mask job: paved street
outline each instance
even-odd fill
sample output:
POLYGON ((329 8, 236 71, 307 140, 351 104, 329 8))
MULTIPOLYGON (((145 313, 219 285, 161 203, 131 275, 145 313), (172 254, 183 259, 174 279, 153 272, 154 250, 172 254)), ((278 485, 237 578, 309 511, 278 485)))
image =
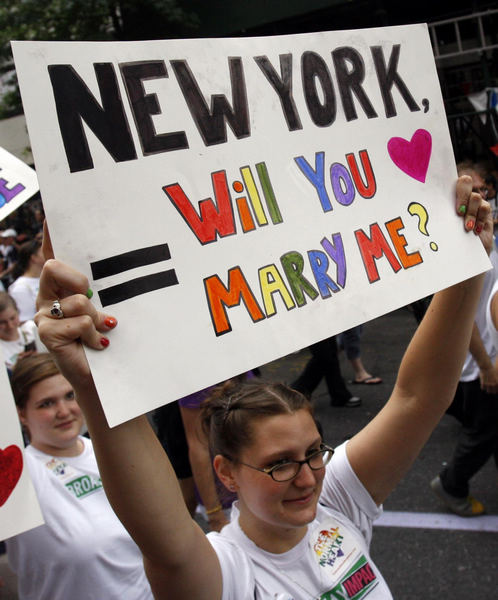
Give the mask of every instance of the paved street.
MULTIPOLYGON (((472 493, 486 505, 490 516, 468 520, 450 516, 429 489, 428 482, 440 470, 442 462, 449 458, 456 441, 459 429, 458 423, 446 415, 441 422, 408 476, 398 487, 385 505, 387 526, 375 526, 372 548, 373 556, 389 584, 396 600, 443 599, 466 600, 470 597, 491 600, 498 598, 498 483, 497 471, 491 461, 473 480, 472 493), (470 524, 478 530, 468 531, 460 529, 470 524), (487 527, 494 531, 481 531, 487 527)), ((375 386, 351 386, 351 390, 362 397, 363 403, 360 408, 331 408, 324 383, 317 390, 313 399, 328 442, 334 445, 349 437, 364 425, 379 411, 391 391, 402 354, 416 326, 414 316, 406 309, 402 309, 370 322, 365 326, 362 344, 363 361, 371 373, 383 377, 383 383, 375 386)), ((309 356, 307 349, 262 367, 264 377, 290 382, 303 368, 309 356)), ((6 579, 7 585, 0 593, 0 600, 16 600, 15 579, 9 577, 4 556, 0 562, 0 574, 6 579)), ((353 376, 346 359, 340 355, 346 381, 353 376)))

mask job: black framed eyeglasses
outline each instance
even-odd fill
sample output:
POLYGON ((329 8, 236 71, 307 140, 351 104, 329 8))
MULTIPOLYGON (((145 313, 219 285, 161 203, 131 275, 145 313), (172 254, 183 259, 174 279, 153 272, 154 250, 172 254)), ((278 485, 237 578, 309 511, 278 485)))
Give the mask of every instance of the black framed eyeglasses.
POLYGON ((299 473, 303 465, 306 464, 313 470, 319 470, 325 467, 330 461, 334 453, 334 449, 325 444, 321 444, 320 449, 312 453, 303 460, 297 461, 286 460, 278 463, 270 467, 262 468, 258 467, 239 461, 239 463, 245 466, 269 475, 275 482, 285 482, 294 479, 299 473))

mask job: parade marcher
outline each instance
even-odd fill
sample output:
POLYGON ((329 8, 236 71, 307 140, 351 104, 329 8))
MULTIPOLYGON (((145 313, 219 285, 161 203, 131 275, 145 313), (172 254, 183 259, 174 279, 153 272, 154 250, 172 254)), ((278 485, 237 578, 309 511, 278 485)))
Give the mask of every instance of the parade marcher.
POLYGON ((9 371, 11 370, 19 358, 23 358, 32 354, 37 351, 46 350, 39 340, 35 323, 31 320, 26 321, 21 325, 16 304, 12 297, 6 292, 0 292, 0 346, 2 350, 5 365, 9 371))
POLYGON ((11 296, 15 299, 19 312, 20 321, 22 323, 33 318, 36 311, 36 297, 38 290, 40 274, 44 263, 44 259, 41 248, 41 242, 34 240, 30 240, 20 246, 18 260, 14 271, 15 281, 9 286, 8 291, 11 296))
POLYGON ((63 377, 49 354, 41 353, 19 361, 13 371, 12 385, 21 423, 26 430, 30 443, 25 451, 25 459, 42 511, 45 524, 6 540, 9 564, 18 577, 19 600, 60 600, 77 599, 152 600, 151 590, 144 572, 141 553, 114 513, 104 493, 91 441, 79 435, 83 424, 83 418, 70 383, 63 377))
MULTIPOLYGON (((108 315, 98 312, 87 297, 88 278, 66 265, 51 259, 44 267, 39 291, 37 320, 41 338, 55 356, 62 373, 71 381, 91 433, 105 489, 113 508, 143 552, 146 570, 156 599, 191 598, 198 600, 310 599, 328 596, 347 597, 362 591, 372 600, 392 598, 388 587, 368 553, 373 521, 379 514, 383 502, 411 466, 452 399, 468 346, 483 279, 479 275, 437 293, 406 352, 391 397, 381 411, 356 435, 333 451, 321 438, 312 415, 311 405, 303 395, 281 384, 253 384, 215 399, 205 407, 204 421, 208 429, 217 474, 226 487, 239 495, 230 524, 219 533, 205 535, 189 515, 172 468, 146 417, 139 417, 110 429, 107 424, 82 346, 104 351, 110 342, 108 335, 115 325, 108 315), (55 318, 51 310, 58 301, 63 318, 55 318)), ((471 179, 463 176, 457 184, 457 212, 466 231, 478 234, 489 253, 493 242, 489 205, 471 190, 471 179)))

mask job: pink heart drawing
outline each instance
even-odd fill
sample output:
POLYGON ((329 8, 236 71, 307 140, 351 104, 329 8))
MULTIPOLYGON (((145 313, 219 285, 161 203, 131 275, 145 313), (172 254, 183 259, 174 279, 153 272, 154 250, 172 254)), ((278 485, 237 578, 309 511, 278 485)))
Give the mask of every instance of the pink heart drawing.
POLYGON ((17 484, 23 469, 23 459, 22 452, 18 446, 14 445, 10 445, 3 450, 0 449, 0 507, 5 503, 17 484))
POLYGON ((432 140, 431 135, 427 130, 421 129, 417 129, 413 135, 410 141, 398 137, 394 137, 389 140, 387 146, 389 154, 393 162, 404 172, 424 184, 430 160, 432 145, 432 140))

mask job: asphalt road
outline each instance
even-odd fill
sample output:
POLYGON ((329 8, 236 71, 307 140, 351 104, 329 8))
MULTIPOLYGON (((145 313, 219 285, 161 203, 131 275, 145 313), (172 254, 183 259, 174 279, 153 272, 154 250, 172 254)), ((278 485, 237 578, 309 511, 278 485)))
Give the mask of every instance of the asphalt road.
MULTIPOLYGON (((463 600, 478 598, 485 600, 497 600, 498 596, 498 484, 497 470, 491 460, 474 478, 472 484, 472 493, 486 505, 489 517, 469 519, 453 518, 441 505, 428 486, 430 479, 440 471, 442 463, 450 457, 459 432, 458 423, 451 417, 445 416, 434 432, 409 474, 393 493, 384 506, 386 514, 395 525, 375 526, 372 547, 372 555, 385 577, 396 600, 444 599, 463 600), (476 531, 462 530, 470 524, 476 531), (484 531, 489 525, 494 531, 484 531)), ((360 408, 331 408, 323 381, 313 396, 317 414, 323 426, 326 440, 334 445, 353 435, 377 413, 388 398, 393 386, 401 357, 416 327, 415 319, 408 309, 401 309, 365 324, 362 342, 362 358, 369 371, 383 378, 383 383, 375 386, 350 386, 354 394, 361 396, 363 402, 360 408)), ((261 367, 264 377, 291 382, 303 368, 309 356, 307 349, 261 367)), ((0 600, 16 600, 15 579, 9 571, 4 557, 0 557, 0 573, 6 584, 0 591, 0 600)), ((347 381, 353 376, 346 358, 341 354, 342 373, 347 381)))

